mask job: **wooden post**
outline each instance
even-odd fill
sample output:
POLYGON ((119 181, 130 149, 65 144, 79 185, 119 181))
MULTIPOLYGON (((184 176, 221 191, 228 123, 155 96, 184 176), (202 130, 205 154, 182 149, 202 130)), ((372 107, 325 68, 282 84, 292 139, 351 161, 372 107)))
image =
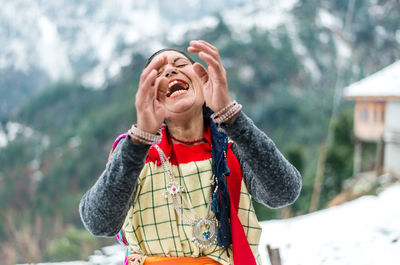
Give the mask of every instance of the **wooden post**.
POLYGON ((312 198, 310 206, 309 211, 310 212, 317 210, 319 202, 322 184, 324 173, 326 158, 327 146, 326 142, 323 142, 322 144, 321 142, 319 156, 317 168, 316 175, 314 182, 314 184, 312 198))
POLYGON ((281 209, 281 214, 280 214, 282 219, 287 219, 291 217, 292 217, 291 207, 289 206, 287 206, 281 209))
POLYGON ((361 168, 361 160, 362 148, 362 144, 361 140, 356 137, 355 140, 354 158, 353 175, 354 178, 359 172, 360 174, 361 168))
POLYGON ((377 147, 376 160, 376 174, 377 178, 379 176, 383 173, 383 167, 384 149, 384 145, 383 136, 379 138, 377 147))
POLYGON ((271 264, 272 265, 282 265, 279 250, 279 248, 273 249, 271 247, 268 243, 267 245, 267 249, 269 257, 271 264))

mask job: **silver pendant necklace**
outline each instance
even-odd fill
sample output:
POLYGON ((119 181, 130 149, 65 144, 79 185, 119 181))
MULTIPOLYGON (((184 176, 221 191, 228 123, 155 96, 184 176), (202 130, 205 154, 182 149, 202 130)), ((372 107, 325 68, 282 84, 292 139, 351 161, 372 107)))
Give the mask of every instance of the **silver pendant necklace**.
MULTIPOLYGON (((207 211, 206 216, 204 219, 199 216, 190 205, 185 197, 182 193, 185 189, 177 183, 174 175, 169 161, 160 147, 156 144, 154 146, 158 152, 161 160, 164 171, 164 176, 167 175, 168 181, 164 195, 166 199, 170 198, 172 201, 175 210, 181 219, 185 222, 191 224, 193 229, 192 240, 199 248, 208 248, 213 245, 217 243, 217 221, 215 217, 213 218, 210 217, 210 212, 212 197, 212 191, 210 194, 210 198, 207 204, 207 211), (189 209, 193 216, 189 216, 184 213, 184 208, 183 203, 189 209), (182 198, 181 199, 182 203, 179 203, 178 197, 182 198)), ((211 182, 213 182, 215 177, 213 175, 211 182)))

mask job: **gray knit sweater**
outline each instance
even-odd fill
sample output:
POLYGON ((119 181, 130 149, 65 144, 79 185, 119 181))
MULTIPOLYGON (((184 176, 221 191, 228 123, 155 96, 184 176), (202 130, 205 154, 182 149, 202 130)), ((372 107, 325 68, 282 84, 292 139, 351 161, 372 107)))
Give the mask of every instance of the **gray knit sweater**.
MULTIPOLYGON (((255 126, 251 120, 242 111, 231 125, 222 125, 222 127, 233 142, 232 150, 238 159, 242 169, 244 181, 249 192, 255 200, 273 208, 283 207, 292 203, 298 198, 302 184, 301 176, 295 167, 290 164, 278 150, 272 140, 255 126)), ((113 236, 119 232, 135 196, 137 185, 137 179, 144 166, 148 151, 150 146, 133 144, 128 138, 124 138, 117 146, 103 172, 95 184, 82 198, 79 207, 81 218, 88 231, 97 236, 113 236)))

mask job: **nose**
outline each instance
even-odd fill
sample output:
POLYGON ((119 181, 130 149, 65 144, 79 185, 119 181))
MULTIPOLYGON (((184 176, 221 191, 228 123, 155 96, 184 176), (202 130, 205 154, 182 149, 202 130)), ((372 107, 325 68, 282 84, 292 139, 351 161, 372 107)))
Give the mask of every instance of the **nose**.
POLYGON ((176 68, 168 64, 165 69, 164 72, 165 70, 165 77, 168 77, 175 74, 178 74, 178 72, 176 68))

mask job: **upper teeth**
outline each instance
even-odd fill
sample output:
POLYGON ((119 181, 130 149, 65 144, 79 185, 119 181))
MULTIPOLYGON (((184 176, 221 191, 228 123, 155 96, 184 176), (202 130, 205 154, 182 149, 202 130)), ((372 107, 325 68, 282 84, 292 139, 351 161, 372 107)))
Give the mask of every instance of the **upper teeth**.
MULTIPOLYGON (((179 82, 180 81, 175 80, 169 83, 169 88, 170 88, 179 82)), ((184 88, 186 89, 188 86, 189 85, 185 83, 184 88)))

